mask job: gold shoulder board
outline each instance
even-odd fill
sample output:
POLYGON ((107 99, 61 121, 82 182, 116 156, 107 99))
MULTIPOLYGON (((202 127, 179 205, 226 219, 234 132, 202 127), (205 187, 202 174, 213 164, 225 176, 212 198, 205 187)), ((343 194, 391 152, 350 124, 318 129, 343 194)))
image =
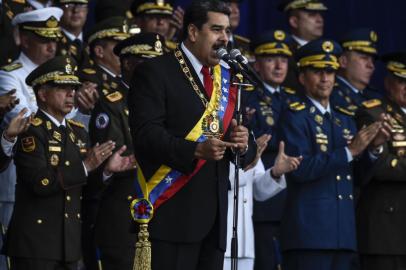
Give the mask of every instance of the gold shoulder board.
POLYGON ((294 103, 289 104, 290 109, 294 111, 300 111, 306 108, 305 104, 297 102, 292 102, 294 103))
POLYGON ((106 98, 111 102, 115 102, 121 100, 123 96, 122 95, 119 91, 116 91, 112 93, 107 95, 106 98))
POLYGON ((283 88, 286 93, 294 95, 292 94, 296 94, 296 91, 294 89, 286 87, 283 88))
POLYGON ((40 119, 40 118, 36 117, 32 119, 31 123, 33 126, 37 126, 41 125, 43 121, 40 119))
POLYGON ((86 68, 82 70, 83 72, 90 75, 95 74, 96 74, 96 71, 94 69, 88 68, 86 68))
POLYGON ((17 62, 18 63, 13 63, 6 65, 2 67, 1 66, 1 70, 3 70, 9 72, 10 72, 17 69, 21 68, 23 66, 22 64, 17 62))
POLYGON ((377 106, 381 105, 381 101, 378 99, 373 99, 365 101, 361 104, 363 104, 363 106, 369 109, 377 106))
POLYGON ((338 106, 334 107, 340 112, 346 115, 350 116, 354 116, 355 114, 355 113, 348 110, 340 107, 338 106))
POLYGON ((166 47, 170 49, 171 50, 175 50, 177 46, 177 43, 172 41, 165 41, 165 43, 166 47))
POLYGON ((70 124, 81 128, 85 128, 85 127, 82 123, 75 121, 71 119, 68 119, 68 123, 70 123, 70 124))

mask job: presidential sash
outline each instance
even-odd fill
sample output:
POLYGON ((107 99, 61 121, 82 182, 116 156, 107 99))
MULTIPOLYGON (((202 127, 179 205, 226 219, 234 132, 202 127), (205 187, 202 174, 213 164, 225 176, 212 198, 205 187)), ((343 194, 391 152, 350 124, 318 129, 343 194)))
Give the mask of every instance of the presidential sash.
MULTIPOLYGON (((163 164, 152 176, 147 182, 142 172, 142 168, 138 167, 137 174, 138 181, 135 183, 136 197, 131 204, 131 213, 134 220, 140 224, 139 238, 136 247, 136 257, 134 263, 134 269, 141 270, 150 269, 150 245, 148 238, 147 224, 152 219, 154 212, 164 203, 172 197, 187 184, 196 173, 202 168, 206 161, 200 159, 192 173, 186 175, 163 164)), ((202 100, 206 108, 202 116, 185 138, 185 140, 196 142, 203 142, 211 136, 222 138, 226 132, 231 122, 234 112, 236 93, 230 90, 230 73, 228 69, 220 65, 213 67, 213 91, 209 102, 205 101, 205 97, 198 88, 188 68, 179 48, 175 53, 182 70, 196 92, 202 100)))

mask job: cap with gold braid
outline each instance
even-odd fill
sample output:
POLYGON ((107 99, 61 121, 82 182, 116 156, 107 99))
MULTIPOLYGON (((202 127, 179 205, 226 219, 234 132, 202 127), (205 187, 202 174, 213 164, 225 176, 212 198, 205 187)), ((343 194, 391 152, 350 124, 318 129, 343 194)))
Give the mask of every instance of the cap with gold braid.
POLYGON ((371 29, 367 28, 357 28, 359 29, 354 29, 346 33, 341 40, 341 45, 343 50, 356 51, 368 54, 376 55, 378 54, 377 50, 377 46, 378 36, 376 32, 371 29))
POLYGON ((136 16, 145 15, 166 15, 171 16, 173 12, 173 6, 168 1, 162 0, 135 0, 132 4, 130 8, 132 14, 136 17, 136 16))
POLYGON ((128 23, 125 17, 115 16, 117 17, 111 17, 104 20, 96 24, 90 31, 87 35, 87 38, 89 45, 96 40, 101 39, 111 39, 119 41, 126 39, 130 36, 128 23))
POLYGON ((59 8, 53 7, 49 7, 27 12, 21 13, 15 16, 12 21, 12 25, 18 25, 20 30, 28 31, 32 32, 41 37, 51 39, 57 39, 61 37, 61 30, 59 24, 60 19, 63 13, 63 11, 59 8))
POLYGON ((322 1, 318 0, 284 0, 278 5, 278 9, 281 11, 286 12, 299 9, 310 11, 324 11, 328 10, 328 8, 322 1))
POLYGON ((256 56, 267 55, 277 55, 292 56, 292 53, 288 46, 292 41, 291 36, 285 32, 281 30, 272 30, 260 35, 258 39, 253 42, 252 50, 256 56))
POLYGON ((328 69, 337 70, 339 67, 338 57, 342 52, 340 45, 336 42, 332 40, 319 39, 319 40, 312 41, 303 46, 297 51, 296 56, 297 63, 299 68, 304 68, 309 67, 319 69, 328 69))
POLYGON ((137 56, 141 58, 152 58, 163 54, 163 45, 165 41, 161 35, 154 33, 148 33, 146 32, 144 33, 137 34, 122 41, 117 44, 114 49, 114 53, 118 56, 131 55, 137 56))
POLYGON ((403 79, 406 79, 406 51, 398 51, 400 52, 395 52, 384 55, 381 59, 386 65, 387 70, 393 74, 393 75, 403 79))
POLYGON ((39 66, 35 69, 28 75, 26 79, 26 83, 34 88, 35 91, 39 88, 37 86, 43 85, 48 83, 64 85, 74 85, 78 86, 81 85, 79 79, 75 74, 77 67, 75 60, 73 58, 66 56, 57 56, 39 66))

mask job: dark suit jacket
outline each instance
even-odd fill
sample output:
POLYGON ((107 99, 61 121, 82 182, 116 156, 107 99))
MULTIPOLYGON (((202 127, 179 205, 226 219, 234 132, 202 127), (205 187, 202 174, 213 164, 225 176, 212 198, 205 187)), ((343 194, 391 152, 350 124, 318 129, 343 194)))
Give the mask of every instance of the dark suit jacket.
MULTIPOLYGON (((176 57, 172 53, 148 61, 137 68, 134 80, 129 93, 129 105, 130 113, 129 122, 131 129, 136 157, 147 180, 163 164, 186 174, 190 173, 195 169, 196 161, 194 154, 197 143, 185 140, 187 133, 193 128, 204 112, 204 107, 200 99, 183 73, 176 57)), ((219 246, 224 249, 225 245, 227 210, 227 197, 229 166, 230 159, 225 158, 219 162, 208 161, 194 177, 180 191, 157 210, 154 217, 150 223, 150 232, 151 238, 167 241, 180 242, 197 242, 202 240, 209 232, 218 218, 220 237, 219 246)), ((245 162, 251 161, 255 154, 256 147, 250 139, 249 151, 245 156, 245 162)), ((206 93, 190 63, 187 63, 197 84, 201 87, 203 93, 206 93)))
MULTIPOLYGON (((402 255, 406 255, 406 217, 404 214, 406 210, 406 158, 397 156, 395 151, 391 146, 391 140, 384 147, 384 151, 369 169, 369 173, 365 175, 361 184, 361 193, 357 209, 357 218, 359 250, 361 254, 402 255)), ((370 123, 378 119, 381 113, 387 113, 391 115, 404 127, 406 126, 406 116, 402 111, 399 106, 387 99, 383 99, 382 105, 371 108, 362 107, 358 112, 356 117, 358 126, 370 123)))
POLYGON ((16 197, 14 210, 7 235, 5 246, 6 254, 12 257, 42 259, 62 261, 78 261, 81 257, 81 193, 82 187, 86 182, 86 177, 82 159, 86 151, 87 134, 84 128, 76 125, 67 123, 67 134, 65 135, 55 126, 43 112, 39 110, 36 116, 37 121, 18 139, 15 160, 17 174, 16 197))

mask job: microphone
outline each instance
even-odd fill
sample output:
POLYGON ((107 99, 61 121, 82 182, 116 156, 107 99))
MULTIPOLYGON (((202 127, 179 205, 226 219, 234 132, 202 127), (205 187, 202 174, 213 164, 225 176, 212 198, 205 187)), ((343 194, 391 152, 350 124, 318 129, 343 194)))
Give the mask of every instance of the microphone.
POLYGON ((241 53, 238 49, 232 49, 229 54, 231 58, 238 62, 247 73, 254 79, 255 79, 256 84, 263 86, 263 82, 262 80, 257 73, 251 66, 249 63, 248 59, 244 56, 241 53))
POLYGON ((229 54, 225 48, 219 48, 216 52, 217 57, 222 60, 226 62, 231 68, 235 73, 240 73, 249 81, 255 84, 255 85, 259 83, 258 82, 254 80, 250 74, 248 74, 246 70, 238 63, 236 59, 235 59, 229 54))

